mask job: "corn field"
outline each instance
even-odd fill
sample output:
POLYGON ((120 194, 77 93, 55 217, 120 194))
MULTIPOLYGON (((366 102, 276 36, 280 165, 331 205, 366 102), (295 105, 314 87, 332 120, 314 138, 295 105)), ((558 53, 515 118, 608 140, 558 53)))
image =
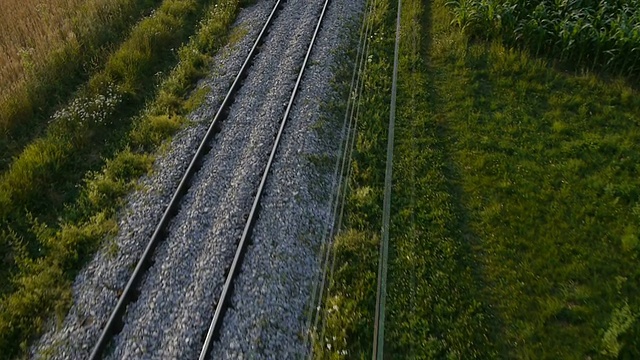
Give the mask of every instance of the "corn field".
POLYGON ((487 38, 500 38, 507 44, 528 49, 537 55, 549 55, 565 63, 569 63, 583 68, 603 70, 608 73, 635 78, 640 77, 640 0, 544 0, 540 1, 518 0, 453 0, 447 3, 454 14, 454 23, 471 36, 487 38))

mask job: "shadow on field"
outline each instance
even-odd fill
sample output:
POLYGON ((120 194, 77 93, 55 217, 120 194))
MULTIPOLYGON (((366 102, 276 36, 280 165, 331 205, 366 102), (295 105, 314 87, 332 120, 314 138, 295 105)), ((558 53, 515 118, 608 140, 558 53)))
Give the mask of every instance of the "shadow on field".
MULTIPOLYGON (((482 239, 477 236, 471 228, 471 214, 467 207, 464 191, 461 184, 461 173, 452 155, 453 150, 450 144, 457 143, 456 134, 449 126, 446 116, 442 116, 442 110, 446 105, 446 98, 438 92, 438 87, 435 82, 441 77, 446 81, 446 71, 434 65, 431 60, 431 53, 433 37, 438 35, 433 34, 434 8, 431 1, 426 1, 421 21, 424 32, 422 42, 426 45, 422 47, 421 56, 424 60, 429 75, 428 82, 428 90, 429 106, 432 110, 434 115, 430 122, 435 136, 437 151, 442 155, 443 165, 441 170, 445 178, 445 186, 451 197, 455 229, 451 234, 459 247, 457 263, 458 269, 469 270, 472 282, 468 289, 469 301, 475 302, 480 307, 475 311, 484 315, 483 324, 488 330, 485 338, 474 344, 485 348, 474 348, 475 354, 484 354, 491 357, 504 358, 508 357, 509 350, 500 339, 502 330, 505 325, 493 309, 488 291, 489 286, 482 264, 483 252, 482 239)), ((475 108, 483 108, 487 98, 491 97, 493 91, 489 77, 489 49, 487 44, 483 51, 475 56, 464 56, 465 67, 472 69, 474 75, 469 85, 473 87, 473 103, 475 108)), ((469 43, 467 47, 467 54, 474 44, 469 43)))

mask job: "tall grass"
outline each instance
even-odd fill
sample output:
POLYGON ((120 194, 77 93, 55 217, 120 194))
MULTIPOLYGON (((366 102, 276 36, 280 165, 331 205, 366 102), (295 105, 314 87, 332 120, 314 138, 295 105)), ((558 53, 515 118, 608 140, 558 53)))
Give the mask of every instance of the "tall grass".
POLYGON ((157 4, 161 0, 51 0, 47 1, 25 0, 3 0, 0 9, 0 66, 0 170, 4 170, 10 162, 12 157, 18 154, 29 141, 43 133, 46 128, 46 121, 56 105, 65 101, 87 77, 102 67, 114 45, 122 39, 130 28, 144 13, 157 4))
POLYGON ((527 1, 523 0, 453 0, 448 2, 455 16, 453 21, 471 35, 484 38, 502 38, 507 44, 529 49, 536 55, 550 55, 564 63, 591 69, 604 70, 609 73, 640 79, 640 0, 576 0, 568 1, 546 0, 527 1))
MULTIPOLYGON (((94 75, 91 79, 66 106, 56 112, 49 120, 49 125, 45 134, 28 145, 12 163, 9 169, 0 176, 0 243, 9 244, 16 236, 21 243, 25 244, 30 256, 39 256, 42 248, 33 229, 33 218, 44 224, 55 224, 66 203, 73 201, 78 194, 77 183, 81 181, 86 172, 100 167, 103 163, 103 158, 121 146, 121 139, 131 125, 132 116, 154 93, 155 87, 160 78, 155 75, 168 69, 177 59, 176 48, 193 32, 196 20, 207 0, 165 0, 158 10, 138 24, 132 31, 129 38, 108 58, 104 70, 94 75)), ((0 278, 0 293, 7 290, 7 278, 0 278)), ((10 264, 4 264, 3 270, 12 268, 10 264)))
MULTIPOLYGON (((176 46, 179 62, 157 86, 148 85, 156 95, 141 114, 113 124, 113 117, 98 115, 111 108, 108 98, 115 104, 121 103, 120 90, 112 87, 112 95, 98 96, 98 105, 90 105, 99 110, 90 113, 82 106, 86 101, 79 101, 77 106, 72 104, 65 108, 56 121, 74 124, 81 130, 87 125, 105 122, 113 129, 124 124, 125 133, 118 141, 118 150, 111 154, 102 153, 106 159, 100 170, 80 173, 81 178, 73 186, 78 189, 63 208, 50 207, 40 216, 48 220, 54 212, 56 219, 48 222, 31 215, 25 216, 31 226, 22 233, 12 231, 4 233, 5 247, 10 249, 13 273, 12 291, 4 295, 0 303, 0 354, 5 358, 24 355, 33 337, 42 330, 46 320, 52 316, 63 317, 71 304, 71 283, 78 270, 108 236, 117 232, 116 216, 128 192, 134 188, 137 178, 150 170, 154 155, 162 141, 170 137, 185 121, 184 116, 196 106, 202 90, 189 95, 197 80, 207 72, 213 53, 226 42, 229 29, 243 2, 236 0, 219 0, 207 6, 192 1, 166 0, 154 16, 138 26, 129 40, 132 44, 123 46, 128 52, 139 39, 152 39, 156 36, 168 36, 161 39, 171 39, 167 32, 184 39, 192 22, 184 20, 197 14, 204 18, 198 24, 198 31, 185 46, 176 46), (29 248, 35 245, 42 246, 39 256, 33 258, 29 248)), ((122 77, 117 84, 123 89, 134 90, 142 85, 135 88, 122 77)), ((53 152, 42 156, 42 164, 58 156, 53 152)), ((117 51, 115 56, 141 60, 133 54, 126 56, 117 51)), ((149 84, 149 79, 137 74, 137 78, 149 84)), ((72 157, 77 149, 69 148, 72 157)), ((137 69, 133 64, 126 69, 137 69)))
POLYGON ((0 100, 4 100, 11 91, 24 82, 31 70, 44 66, 48 54, 66 43, 78 46, 77 32, 84 27, 94 26, 89 20, 107 21, 101 14, 118 4, 117 0, 55 0, 46 2, 34 0, 3 0, 0 15, 0 22, 3 26, 0 33, 0 51, 6 56, 0 57, 0 100))

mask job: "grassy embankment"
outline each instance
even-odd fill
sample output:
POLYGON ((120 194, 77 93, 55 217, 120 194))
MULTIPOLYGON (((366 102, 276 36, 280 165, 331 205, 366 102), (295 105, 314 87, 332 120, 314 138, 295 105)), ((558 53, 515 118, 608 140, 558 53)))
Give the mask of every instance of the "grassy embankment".
POLYGON ((28 142, 44 133, 47 127, 47 121, 57 106, 67 101, 74 91, 94 73, 102 69, 109 54, 127 35, 131 27, 146 13, 159 4, 161 0, 54 0, 45 2, 30 0, 3 0, 0 15, 0 24, 6 25, 0 30, 0 51, 4 56, 0 57, 0 171, 6 170, 14 156, 19 155, 28 142))
POLYGON ((117 231, 115 216, 129 190, 134 189, 136 178, 149 171, 159 145, 185 123, 185 117, 203 98, 205 91, 201 90, 191 93, 196 80, 207 72, 212 54, 228 40, 241 35, 229 35, 228 31, 240 7, 247 3, 236 0, 219 0, 208 5, 204 2, 166 0, 156 13, 136 27, 127 41, 108 60, 105 71, 97 74, 51 126, 46 135, 29 146, 0 180, 3 194, 8 193, 13 196, 3 198, 3 248, 8 249, 2 263, 11 272, 11 283, 4 283, 4 295, 0 303, 0 353, 9 358, 23 354, 31 339, 41 331, 47 318, 64 316, 71 302, 71 283, 76 273, 106 238, 117 231), (198 31, 185 46, 179 46, 195 27, 199 15, 198 31), (155 73, 171 70, 160 82, 155 73), (139 115, 134 114, 146 101, 147 105, 139 115), (17 188, 11 187, 13 181, 24 184, 17 188), (174 53, 170 47, 180 48, 174 53))
MULTIPOLYGON (((461 222, 451 185, 446 176, 446 158, 439 138, 427 115, 432 102, 424 57, 430 34, 429 29, 422 28, 430 19, 419 0, 404 0, 403 4, 398 103, 394 185, 392 219, 386 353, 392 357, 451 356, 465 358, 487 358, 491 353, 491 346, 487 344, 487 327, 483 308, 477 300, 477 291, 471 271, 467 266, 471 261, 464 232, 459 230, 461 222)), ((336 268, 329 290, 330 296, 327 300, 327 333, 317 349, 324 351, 319 358, 367 358, 371 356, 378 252, 389 106, 390 79, 395 31, 396 1, 380 1, 372 15, 375 37, 372 41, 360 116, 346 211, 346 227, 335 243, 336 268)))
MULTIPOLYGON (((595 75, 566 74, 523 50, 509 49, 497 41, 473 40, 451 25, 455 18, 441 0, 419 7, 419 3, 405 0, 395 152, 386 350, 390 358, 453 358, 630 359, 640 357, 640 272, 639 268, 640 182, 638 175, 640 100, 637 91, 625 84, 627 79, 605 80, 595 75)), ((386 28, 378 30, 387 40, 376 40, 362 108, 372 112, 361 116, 356 154, 352 164, 351 189, 347 205, 347 227, 335 243, 336 266, 325 311, 329 323, 326 337, 316 348, 325 350, 321 358, 369 358, 372 344, 377 256, 380 224, 386 126, 388 117, 387 95, 391 71, 392 21, 388 14, 386 28)))

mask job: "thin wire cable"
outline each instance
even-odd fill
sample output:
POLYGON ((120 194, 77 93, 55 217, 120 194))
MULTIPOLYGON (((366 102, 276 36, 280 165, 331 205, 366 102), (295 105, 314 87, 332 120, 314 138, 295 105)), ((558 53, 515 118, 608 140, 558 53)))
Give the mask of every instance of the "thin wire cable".
MULTIPOLYGON (((347 137, 347 142, 340 172, 340 181, 344 180, 348 181, 351 167, 346 166, 351 163, 355 138, 357 131, 358 117, 364 85, 364 75, 366 72, 367 62, 369 51, 369 40, 372 28, 371 19, 367 19, 368 30, 366 36, 364 55, 361 59, 361 69, 359 73, 358 87, 356 99, 357 99, 357 104, 355 108, 352 107, 349 116, 350 120, 349 124, 350 132, 347 137), (344 174, 347 170, 347 175, 344 174)), ((338 233, 332 231, 331 236, 333 238, 341 233, 342 227, 343 212, 345 200, 348 188, 347 183, 339 189, 340 193, 338 202, 335 203, 336 208, 334 212, 334 219, 332 223, 338 225, 334 227, 338 233), (338 217, 337 208, 339 204, 341 207, 340 215, 338 217)), ((326 255, 331 255, 331 264, 328 278, 333 275, 335 264, 335 252, 326 255)), ((323 317, 320 339, 323 339, 326 328, 326 317, 323 317)), ((372 0, 369 8, 371 13, 379 2, 376 0, 372 0)), ((330 295, 330 291, 327 288, 327 299, 330 295)), ((326 263, 329 262, 327 257, 326 263)))
MULTIPOLYGON (((416 61, 414 56, 418 55, 418 40, 419 34, 415 33, 416 28, 414 23, 414 32, 411 37, 412 55, 411 72, 412 78, 416 73, 416 61)), ((412 290, 409 297, 412 310, 415 314, 417 300, 416 295, 417 283, 416 272, 412 272, 412 290)), ((411 222, 411 230, 410 234, 415 234, 417 231, 415 215, 416 203, 416 196, 410 196, 411 222)), ((411 161, 410 168, 411 189, 410 194, 416 194, 416 170, 415 163, 411 161)), ((415 137, 415 132, 411 131, 407 136, 409 140, 411 152, 413 154, 417 154, 417 151, 415 137)), ((411 113, 410 120, 411 128, 415 125, 416 116, 414 108, 410 108, 411 113)), ((411 91, 412 104, 416 104, 416 96, 415 91, 411 91)), ((412 341, 410 351, 411 355, 415 350, 412 341)), ((412 246, 415 246, 415 242, 412 242, 412 246)), ((408 241, 413 240, 409 238, 408 241)))
POLYGON ((397 82, 399 55, 400 34, 401 28, 401 0, 398 0, 398 9, 397 16, 393 74, 388 137, 387 153, 384 196, 383 203, 383 217, 381 247, 378 274, 378 284, 376 300, 376 314, 374 325, 375 330, 372 359, 377 360, 382 360, 384 356, 384 325, 385 315, 387 264, 388 257, 391 198, 394 139, 396 108, 397 82))
MULTIPOLYGON (((307 319, 307 323, 306 327, 309 331, 308 336, 305 336, 305 340, 304 347, 309 346, 310 340, 312 333, 311 323, 317 318, 322 295, 320 295, 316 301, 318 286, 314 286, 311 298, 310 297, 311 310, 307 319)), ((344 146, 346 141, 340 141, 338 150, 336 156, 336 160, 332 180, 330 207, 333 207, 334 202, 338 202, 338 196, 340 184, 338 180, 338 171, 344 146)), ((324 226, 323 234, 322 247, 317 262, 323 266, 322 258, 325 258, 324 254, 329 252, 330 244, 329 235, 331 226, 329 221, 324 226)), ((348 94, 347 105, 346 111, 348 111, 352 103, 352 95, 356 81, 358 63, 354 62, 352 77, 348 94)), ((363 41, 365 30, 365 22, 363 21, 360 28, 360 32, 358 46, 356 56, 357 60, 360 56, 360 52, 363 41)), ((340 139, 346 139, 348 131, 345 133, 348 117, 345 115, 340 133, 340 139)), ((314 284, 320 283, 318 279, 321 273, 325 272, 318 272, 315 277, 314 284)), ((310 358, 312 355, 312 350, 310 350, 310 358)), ((328 214, 331 218, 332 211, 328 214)), ((322 283, 324 285, 324 277, 322 283)))
MULTIPOLYGON (((321 317, 320 312, 327 276, 327 268, 335 231, 337 208, 340 201, 340 195, 343 191, 344 167, 344 163, 348 161, 346 149, 349 147, 350 134, 353 130, 353 103, 358 100, 361 91, 358 89, 361 85, 360 78, 364 70, 364 59, 366 59, 366 53, 365 49, 370 31, 370 24, 367 20, 370 10, 370 6, 365 9, 363 16, 365 20, 362 24, 361 29, 357 55, 352 78, 342 131, 343 137, 346 141, 341 141, 339 150, 334 170, 334 188, 336 192, 332 202, 332 220, 326 224, 324 234, 325 252, 320 254, 324 256, 322 275, 322 279, 319 287, 314 287, 314 295, 318 288, 320 293, 317 299, 313 330, 317 331, 318 322, 321 317), (344 151, 341 149, 344 143, 344 151), (338 175, 339 168, 341 169, 338 175)), ((309 358, 313 357, 313 349, 309 353, 309 358)), ((323 335, 318 338, 322 339, 323 335)))

